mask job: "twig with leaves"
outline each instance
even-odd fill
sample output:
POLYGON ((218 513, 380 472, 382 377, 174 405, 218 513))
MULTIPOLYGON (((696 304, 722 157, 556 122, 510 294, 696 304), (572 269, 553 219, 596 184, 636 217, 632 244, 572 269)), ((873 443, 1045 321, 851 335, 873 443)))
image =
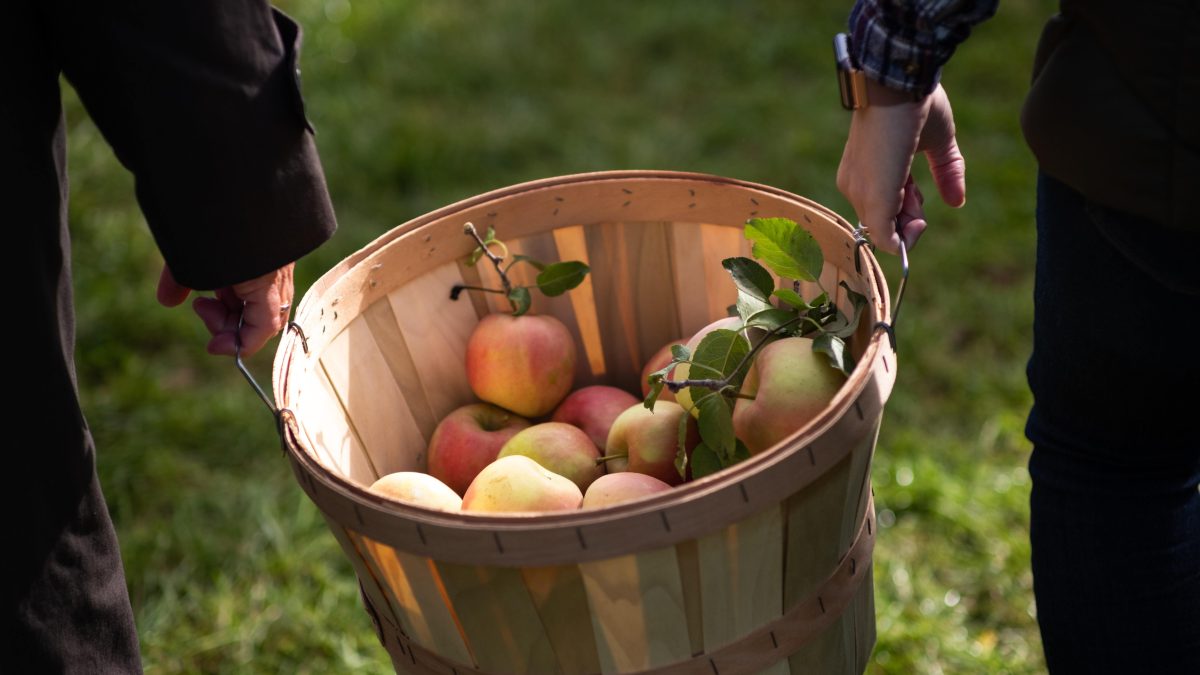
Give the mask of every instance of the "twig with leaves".
POLYGON ((532 303, 532 297, 528 286, 513 285, 508 273, 518 263, 530 264, 539 271, 535 281, 537 288, 545 295, 551 297, 560 295, 582 283, 590 268, 580 261, 568 261, 546 264, 526 255, 511 255, 511 259, 505 264, 510 255, 507 245, 497 239, 495 229, 489 226, 485 235, 481 237, 473 224, 469 222, 464 224, 464 233, 476 241, 477 246, 468 259, 467 266, 474 266, 482 257, 486 257, 493 263, 503 288, 497 289, 456 283, 451 289, 450 300, 457 300, 463 290, 472 290, 505 295, 511 306, 513 315, 520 316, 528 312, 532 303), (492 247, 498 248, 502 253, 493 253, 492 247))
MULTIPOLYGON (((686 389, 699 427, 701 442, 693 451, 690 461, 694 479, 748 458, 746 447, 734 435, 732 417, 734 400, 747 397, 740 390, 744 379, 759 352, 771 342, 788 337, 813 337, 813 349, 827 356, 831 366, 847 374, 855 367, 844 341, 856 331, 866 299, 842 281, 840 285, 853 307, 853 316, 846 316, 833 301, 819 280, 824 261, 820 247, 810 233, 791 220, 783 218, 758 218, 748 221, 744 236, 753 242, 752 255, 768 266, 746 257, 733 257, 721 261, 739 290, 736 304, 731 309, 743 320, 739 330, 719 329, 711 331, 697 345, 693 354, 685 346, 672 346, 672 362, 648 376, 650 390, 643 403, 651 410, 664 387, 676 393, 686 389), (800 281, 816 282, 822 293, 810 301, 800 296, 800 281), (688 364, 688 377, 678 381, 667 377, 680 364, 688 364), (796 280, 791 284, 776 288, 775 277, 796 280)), ((689 460, 685 447, 686 420, 681 424, 676 466, 684 476, 689 460)))

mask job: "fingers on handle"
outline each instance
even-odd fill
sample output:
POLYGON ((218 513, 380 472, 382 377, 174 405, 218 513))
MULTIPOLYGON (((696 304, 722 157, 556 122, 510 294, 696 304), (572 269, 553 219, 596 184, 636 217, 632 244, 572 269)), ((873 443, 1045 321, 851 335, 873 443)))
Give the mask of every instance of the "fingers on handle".
POLYGON ((923 195, 910 173, 904 191, 900 211, 897 216, 897 226, 907 248, 911 251, 914 247, 927 225, 923 211, 923 195))

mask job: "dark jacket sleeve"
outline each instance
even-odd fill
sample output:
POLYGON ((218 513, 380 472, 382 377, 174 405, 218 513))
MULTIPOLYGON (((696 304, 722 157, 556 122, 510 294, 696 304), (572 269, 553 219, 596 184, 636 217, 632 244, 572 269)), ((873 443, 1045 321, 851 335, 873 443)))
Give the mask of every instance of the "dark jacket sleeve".
POLYGON ((53 25, 63 71, 122 164, 135 175, 137 199, 168 266, 181 284, 196 289, 213 289, 257 277, 307 254, 331 237, 337 225, 300 93, 297 57, 300 27, 263 0, 123 0, 104 2, 66 0, 52 4, 49 25, 53 25))

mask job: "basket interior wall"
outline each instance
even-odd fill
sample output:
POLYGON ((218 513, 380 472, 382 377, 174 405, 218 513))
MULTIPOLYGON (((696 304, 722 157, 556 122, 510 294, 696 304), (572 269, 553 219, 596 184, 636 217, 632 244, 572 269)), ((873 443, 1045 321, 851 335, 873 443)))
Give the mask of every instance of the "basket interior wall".
MULTIPOLYGON (((453 302, 448 293, 455 284, 500 288, 494 268, 484 259, 472 268, 462 258, 440 265, 383 294, 352 319, 339 334, 327 340, 317 362, 296 386, 293 408, 308 434, 310 452, 328 469, 364 487, 390 471, 425 470, 425 448, 439 420, 455 408, 476 400, 467 385, 464 346, 481 316, 510 309, 500 294, 469 291, 453 302)), ((579 350, 575 386, 607 383, 640 396, 639 374, 646 360, 669 340, 686 339, 708 323, 723 316, 736 300, 736 288, 719 261, 727 256, 750 256, 749 244, 738 226, 674 222, 623 222, 569 226, 506 241, 510 254, 524 254, 542 261, 579 260, 589 264, 592 271, 581 286, 559 297, 546 297, 535 291, 532 312, 559 317, 574 335, 579 350)), ((828 290, 845 312, 852 309, 840 282, 863 294, 871 293, 853 267, 838 266, 838 256, 829 254, 820 282, 798 282, 807 299, 828 290)), ((867 312, 849 346, 856 360, 863 355, 875 318, 867 312)), ((533 284, 537 269, 521 263, 510 271, 515 284, 533 284)))

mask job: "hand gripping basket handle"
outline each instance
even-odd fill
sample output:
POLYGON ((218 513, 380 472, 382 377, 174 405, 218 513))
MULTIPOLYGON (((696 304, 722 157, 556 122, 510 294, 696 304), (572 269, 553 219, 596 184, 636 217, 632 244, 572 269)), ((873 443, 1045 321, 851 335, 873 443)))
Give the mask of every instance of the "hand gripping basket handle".
MULTIPOLYGON (((901 265, 901 279, 896 291, 891 311, 890 322, 882 321, 877 322, 874 328, 878 329, 882 328, 888 335, 893 353, 897 348, 895 330, 909 273, 909 263, 907 247, 902 235, 903 227, 897 218, 895 222, 896 232, 899 236, 899 245, 901 265)), ((854 229, 854 235, 856 243, 856 252, 855 261, 856 271, 861 272, 861 258, 857 255, 860 248, 864 246, 873 246, 866 236, 866 229, 860 221, 854 229)))
MULTIPOLYGON (((238 330, 234 337, 235 341, 235 361, 238 369, 266 406, 274 419, 281 441, 284 437, 284 413, 289 411, 276 407, 264 390, 257 382, 246 366, 241 355, 242 347, 240 337, 240 333, 244 320, 244 309, 238 324, 238 330)), ((295 322, 290 320, 290 304, 285 308, 287 312, 287 326, 286 330, 294 330, 299 334, 306 353, 308 349, 307 340, 301 327, 295 322)))

